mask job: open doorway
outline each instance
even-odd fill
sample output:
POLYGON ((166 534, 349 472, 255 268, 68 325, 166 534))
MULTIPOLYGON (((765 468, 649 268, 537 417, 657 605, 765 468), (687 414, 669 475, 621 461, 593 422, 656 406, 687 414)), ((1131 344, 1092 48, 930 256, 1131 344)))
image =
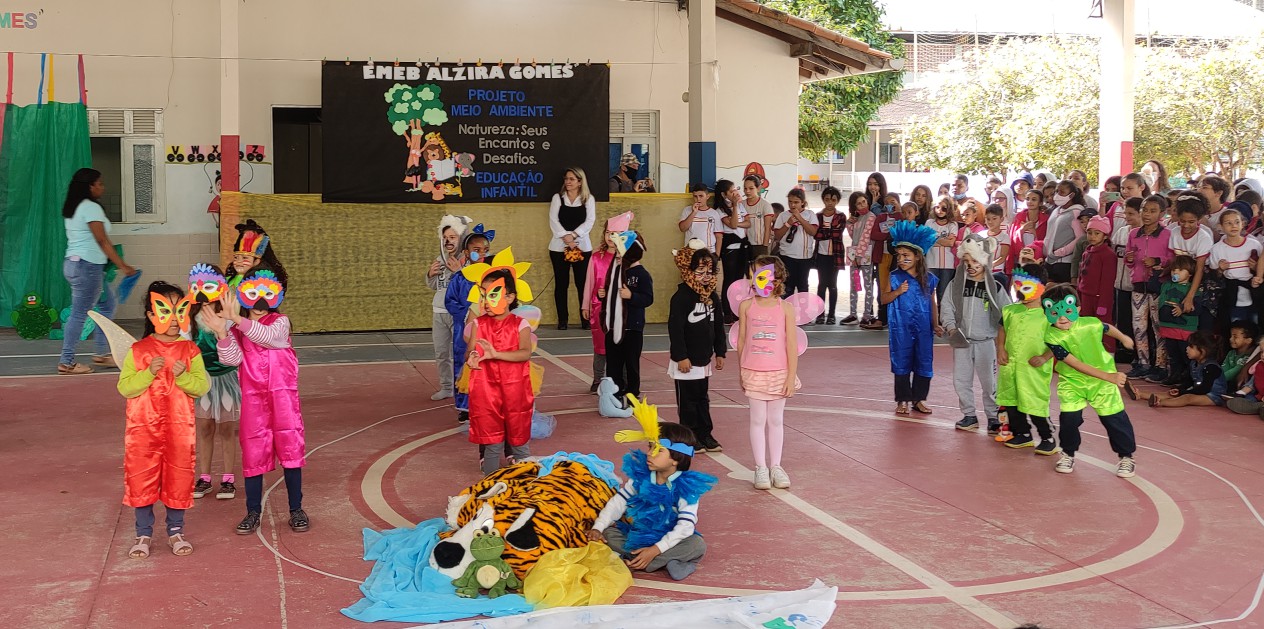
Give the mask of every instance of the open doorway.
POLYGON ((320 193, 322 189, 322 160, 321 109, 312 107, 273 107, 273 188, 275 193, 320 193))

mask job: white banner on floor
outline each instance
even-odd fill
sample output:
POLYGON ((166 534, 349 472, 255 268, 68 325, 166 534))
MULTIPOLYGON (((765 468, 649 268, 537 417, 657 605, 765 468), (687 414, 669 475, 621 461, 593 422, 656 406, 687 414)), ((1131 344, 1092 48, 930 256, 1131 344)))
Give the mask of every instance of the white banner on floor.
POLYGON ((452 629, 533 629, 582 626, 610 629, 644 629, 649 626, 658 629, 693 629, 717 627, 738 627, 748 629, 823 629, 835 611, 837 588, 826 586, 817 579, 809 589, 730 598, 667 603, 560 608, 504 617, 445 623, 436 626, 452 629))

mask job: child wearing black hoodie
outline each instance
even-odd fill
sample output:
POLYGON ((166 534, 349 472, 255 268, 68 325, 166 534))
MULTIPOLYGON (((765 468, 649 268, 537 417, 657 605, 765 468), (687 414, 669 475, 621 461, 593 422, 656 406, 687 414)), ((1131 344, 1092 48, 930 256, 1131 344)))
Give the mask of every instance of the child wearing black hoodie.
POLYGON ((722 369, 727 347, 720 310, 720 298, 716 292, 715 258, 700 241, 693 240, 684 248, 675 252, 675 261, 683 280, 670 301, 668 327, 670 346, 668 373, 675 383, 676 399, 680 423, 692 430, 697 439, 697 452, 721 452, 723 447, 712 436, 713 425, 709 410, 709 377, 713 374, 712 360, 714 356, 714 369, 722 369))

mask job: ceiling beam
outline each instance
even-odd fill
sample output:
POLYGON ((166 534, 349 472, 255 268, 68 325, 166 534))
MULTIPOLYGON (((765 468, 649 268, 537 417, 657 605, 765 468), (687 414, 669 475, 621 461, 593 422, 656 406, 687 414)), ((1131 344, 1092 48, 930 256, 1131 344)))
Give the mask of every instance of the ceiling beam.
POLYGON ((746 13, 733 13, 717 8, 716 15, 724 19, 768 36, 791 44, 806 43, 805 33, 792 33, 763 24, 752 19, 752 14, 746 13))
POLYGON ((730 10, 718 4, 716 15, 790 43, 808 43, 816 45, 813 54, 826 57, 859 71, 863 71, 872 66, 881 67, 884 60, 848 48, 771 17, 738 9, 730 10))
POLYGON ((790 49, 790 56, 800 58, 813 56, 818 53, 818 48, 815 44, 808 42, 791 44, 790 49))

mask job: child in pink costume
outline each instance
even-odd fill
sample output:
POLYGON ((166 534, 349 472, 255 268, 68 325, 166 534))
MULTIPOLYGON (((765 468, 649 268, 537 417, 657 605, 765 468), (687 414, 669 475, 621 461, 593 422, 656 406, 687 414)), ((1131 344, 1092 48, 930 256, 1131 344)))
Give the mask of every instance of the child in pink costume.
POLYGON ((212 325, 218 338, 217 351, 222 364, 237 366, 242 396, 239 433, 245 481, 247 514, 235 531, 243 535, 251 533, 258 528, 261 517, 263 474, 273 470, 279 458, 282 467, 289 501, 291 529, 298 533, 309 530, 309 518, 302 508, 301 470, 305 463, 304 429, 298 393, 298 362, 290 340, 290 319, 277 311, 284 294, 284 287, 270 271, 259 271, 239 284, 236 294, 225 292, 221 316, 231 322, 212 325))
POLYGON ((750 437, 756 465, 754 483, 755 489, 788 488, 791 480, 780 465, 784 435, 783 417, 786 401, 801 386, 797 377, 798 340, 796 336, 796 320, 794 308, 780 298, 788 274, 780 259, 772 256, 762 256, 755 260, 754 288, 755 296, 742 302, 739 308, 739 328, 737 346, 741 370, 741 385, 750 402, 750 437))
POLYGON ((608 219, 602 243, 592 254, 588 265, 581 304, 581 316, 590 322, 593 342, 593 378, 590 388, 590 393, 596 393, 599 383, 605 376, 606 359, 605 350, 605 334, 600 325, 602 317, 602 302, 605 296, 605 288, 607 276, 616 256, 615 245, 612 238, 622 232, 629 230, 631 221, 634 216, 630 211, 608 219))

